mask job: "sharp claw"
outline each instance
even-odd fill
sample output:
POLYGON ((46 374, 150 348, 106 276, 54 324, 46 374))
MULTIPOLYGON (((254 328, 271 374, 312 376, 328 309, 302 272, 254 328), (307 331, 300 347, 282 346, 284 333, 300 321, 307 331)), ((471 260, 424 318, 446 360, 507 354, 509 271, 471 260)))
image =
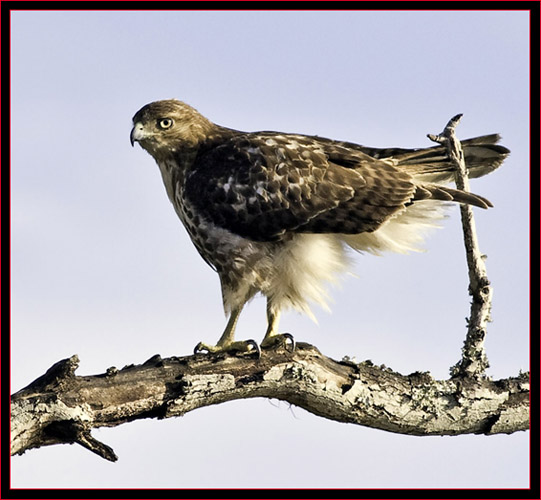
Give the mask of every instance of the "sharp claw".
POLYGON ((259 346, 253 339, 249 339, 251 340, 246 341, 247 345, 251 345, 253 348, 253 349, 257 354, 257 358, 260 359, 261 355, 261 351, 259 346))
POLYGON ((288 348, 288 344, 289 343, 285 342, 285 348, 290 352, 294 352, 295 348, 295 340, 292 334, 288 333, 283 333, 285 334, 282 334, 285 338, 290 340, 290 348, 288 348))
POLYGON ((202 342, 200 342, 195 346, 194 350, 194 354, 199 354, 206 350, 208 352, 210 351, 204 346, 202 342))
POLYGON ((265 348, 275 349, 276 348, 285 348, 289 352, 293 352, 295 349, 295 341, 293 335, 289 333, 284 333, 282 334, 278 334, 267 337, 262 343, 262 347, 265 348))

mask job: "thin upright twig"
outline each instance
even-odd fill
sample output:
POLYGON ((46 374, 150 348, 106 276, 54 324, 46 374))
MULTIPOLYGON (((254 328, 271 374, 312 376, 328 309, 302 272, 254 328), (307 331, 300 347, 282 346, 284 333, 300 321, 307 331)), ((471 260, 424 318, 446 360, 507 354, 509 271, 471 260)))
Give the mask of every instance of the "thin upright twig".
MULTIPOLYGON (((488 280, 484 258, 479 249, 472 206, 463 204, 460 207, 469 276, 469 292, 472 298, 467 334, 462 351, 462 359, 451 368, 451 376, 456 377, 483 377, 489 365, 484 346, 487 324, 490 320, 492 289, 488 280)), ((469 191, 469 184, 468 173, 461 144, 455 134, 455 129, 462 116, 460 113, 450 120, 441 134, 437 135, 427 134, 430 139, 445 146, 450 160, 455 166, 455 180, 458 190, 469 191)))

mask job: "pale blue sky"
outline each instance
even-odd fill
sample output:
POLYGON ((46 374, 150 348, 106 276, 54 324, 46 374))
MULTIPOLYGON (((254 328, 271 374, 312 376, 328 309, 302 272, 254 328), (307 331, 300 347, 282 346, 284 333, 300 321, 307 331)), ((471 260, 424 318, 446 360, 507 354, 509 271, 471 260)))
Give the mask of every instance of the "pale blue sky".
MULTIPOLYGON (((199 340, 216 341, 224 326, 218 277, 200 258, 167 199, 156 164, 142 149, 129 147, 131 116, 148 101, 174 97, 188 102, 214 122, 242 130, 277 130, 320 135, 373 146, 430 147, 426 133, 439 133, 451 115, 465 113, 457 133, 463 138, 499 131, 512 154, 500 170, 471 184, 473 190, 493 201, 495 209, 475 212, 480 243, 494 289, 493 312, 486 345, 493 378, 504 378, 528 369, 529 163, 528 13, 520 12, 68 12, 13 12, 12 17, 12 391, 22 388, 58 360, 77 353, 81 359, 79 374, 99 374, 109 367, 143 362, 155 353, 167 356, 188 354, 199 340)), ((35 450, 12 460, 13 487, 511 487, 528 486, 528 434, 439 438, 408 437, 324 420, 285 403, 251 400, 205 408, 168 421, 142 421, 93 433, 115 449, 121 460, 112 465, 77 446, 58 446, 35 450)), ((400 372, 429 371, 437 378, 447 378, 449 367, 459 359, 469 307, 466 266, 457 209, 426 241, 427 253, 380 257, 357 255, 351 276, 333 294, 332 314, 316 309, 319 325, 292 312, 284 315, 281 327, 336 359, 347 356, 386 365, 400 372)), ((256 299, 241 316, 237 338, 261 338, 265 332, 264 300, 256 299)))

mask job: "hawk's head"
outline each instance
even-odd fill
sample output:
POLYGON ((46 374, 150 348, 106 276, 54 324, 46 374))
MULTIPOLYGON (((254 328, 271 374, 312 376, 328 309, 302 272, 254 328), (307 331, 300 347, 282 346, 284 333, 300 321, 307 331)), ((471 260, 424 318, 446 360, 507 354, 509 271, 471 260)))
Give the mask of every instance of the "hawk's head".
POLYGON ((136 141, 157 160, 174 154, 177 150, 195 147, 204 140, 215 126, 192 107, 180 101, 172 99, 153 102, 146 105, 137 112, 133 118, 133 126, 130 137, 132 147, 136 141))

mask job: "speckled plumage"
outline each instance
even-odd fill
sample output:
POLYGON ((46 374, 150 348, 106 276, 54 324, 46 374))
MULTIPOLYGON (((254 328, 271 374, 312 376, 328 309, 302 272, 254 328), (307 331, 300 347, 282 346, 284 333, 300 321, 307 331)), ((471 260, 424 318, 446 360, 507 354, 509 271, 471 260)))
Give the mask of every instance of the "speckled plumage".
MULTIPOLYGON (((318 137, 266 131, 247 133, 215 125, 189 106, 174 99, 148 104, 135 115, 131 139, 136 141, 154 157, 160 168, 168 196, 200 254, 220 276, 226 312, 237 311, 259 291, 268 298, 269 318, 277 316, 282 308, 292 307, 310 314, 308 302, 315 301, 323 304, 326 296, 323 283, 332 280, 347 268, 346 247, 377 253, 385 250, 406 251, 418 247, 423 229, 433 225, 441 215, 441 202, 456 201, 488 208, 491 202, 480 196, 455 190, 441 184, 450 181, 453 174, 442 147, 411 150, 398 148, 380 149, 318 137)), ((510 151, 495 143, 500 139, 496 134, 463 141, 471 178, 484 175, 500 165, 510 151)))

